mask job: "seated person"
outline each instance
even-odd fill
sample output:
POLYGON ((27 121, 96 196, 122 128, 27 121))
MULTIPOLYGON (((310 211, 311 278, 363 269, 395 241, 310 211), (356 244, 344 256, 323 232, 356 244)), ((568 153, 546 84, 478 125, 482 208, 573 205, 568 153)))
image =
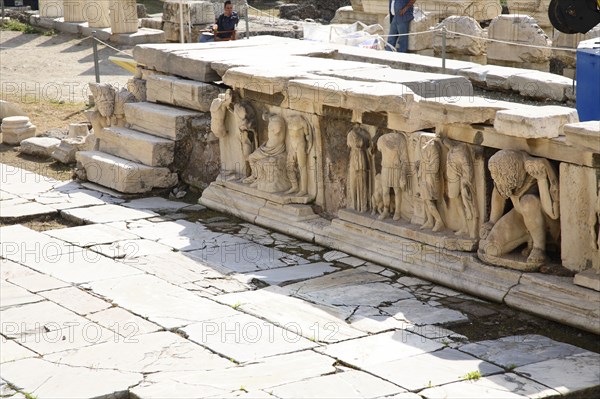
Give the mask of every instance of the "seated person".
POLYGON ((215 23, 212 27, 214 35, 206 34, 202 34, 200 37, 200 42, 209 42, 215 40, 214 34, 217 40, 230 40, 234 34, 234 31, 239 21, 239 18, 237 12, 233 11, 233 5, 230 0, 226 0, 224 3, 224 12, 216 19, 215 23))

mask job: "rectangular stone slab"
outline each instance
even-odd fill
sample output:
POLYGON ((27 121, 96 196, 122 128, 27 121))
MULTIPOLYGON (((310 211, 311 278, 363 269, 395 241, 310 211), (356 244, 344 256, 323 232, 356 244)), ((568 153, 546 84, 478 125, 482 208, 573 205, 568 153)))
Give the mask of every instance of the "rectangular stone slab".
POLYGON ((527 139, 534 138, 552 138, 564 135, 563 128, 565 124, 578 122, 577 110, 571 108, 556 106, 543 106, 539 107, 507 110, 497 112, 494 127, 498 132, 509 136, 522 137, 527 139))
POLYGON ((198 112, 168 106, 145 102, 146 103, 128 103, 124 106, 126 118, 132 129, 138 130, 156 136, 173 140, 179 140, 191 132, 192 126, 195 119, 202 119, 203 115, 198 112))
POLYGON ((77 153, 77 159, 86 170, 87 178, 90 181, 123 193, 142 193, 150 191, 154 188, 165 188, 173 186, 177 183, 178 179, 177 174, 171 173, 169 169, 160 167, 153 167, 129 161, 115 156, 100 152, 94 151, 89 152, 83 151, 77 153))
POLYGON ((203 112, 209 112, 211 103, 224 90, 214 85, 171 76, 155 74, 147 77, 146 82, 146 92, 147 100, 151 102, 170 104, 175 106, 187 108, 203 112))
POLYGON ((587 121, 585 122, 572 123, 564 125, 564 132, 566 136, 566 140, 568 144, 589 149, 596 153, 600 153, 600 121, 587 121))
POLYGON ((587 166, 596 168, 600 167, 600 154, 577 147, 569 146, 564 137, 558 137, 551 139, 530 139, 505 135, 500 133, 492 127, 481 125, 470 125, 456 124, 445 126, 438 130, 442 134, 447 135, 448 138, 474 144, 500 149, 508 149, 525 151, 532 155, 552 159, 577 165, 587 166))
POLYGON ((532 107, 526 105, 471 96, 463 96, 459 97, 450 97, 422 98, 418 104, 421 113, 425 119, 441 124, 462 123, 468 124, 479 123, 493 123, 496 116, 497 111, 523 108, 527 109, 532 107))
POLYGON ((376 83, 349 81, 332 78, 327 79, 323 78, 318 80, 306 79, 300 79, 289 81, 289 96, 290 108, 298 102, 306 101, 331 107, 358 110, 365 112, 407 112, 418 97, 407 86, 382 82, 376 83))
POLYGON ((598 293, 592 290, 573 285, 572 278, 533 274, 523 274, 519 284, 509 291, 505 298, 505 302, 510 306, 523 310, 540 314, 547 318, 572 325, 600 335, 600 310, 597 305, 598 293))
POLYGON ((149 166, 168 166, 173 162, 174 156, 175 142, 171 140, 125 128, 113 127, 109 127, 99 131, 95 134, 100 140, 99 149, 100 151, 149 166))
POLYGON ((446 70, 442 71, 442 60, 439 58, 407 53, 398 53, 382 51, 373 51, 369 49, 364 49, 356 47, 344 46, 336 46, 338 51, 334 59, 348 60, 388 65, 395 69, 416 71, 420 72, 443 73, 455 75, 461 70, 475 67, 479 64, 469 62, 454 60, 446 60, 446 70))
POLYGON ((321 75, 327 75, 350 80, 354 80, 374 82, 386 82, 405 85, 418 95, 424 97, 441 97, 472 96, 472 86, 468 79, 460 76, 432 73, 411 71, 388 68, 382 69, 365 69, 360 70, 336 71, 325 71, 318 73, 321 75))

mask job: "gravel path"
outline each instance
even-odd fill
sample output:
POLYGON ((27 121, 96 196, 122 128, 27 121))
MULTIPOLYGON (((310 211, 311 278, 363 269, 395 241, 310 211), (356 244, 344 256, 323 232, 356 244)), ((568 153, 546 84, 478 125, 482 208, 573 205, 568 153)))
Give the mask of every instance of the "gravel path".
MULTIPOLYGON (((84 102, 88 99, 88 83, 95 80, 92 44, 91 40, 74 35, 62 33, 51 36, 47 36, 9 31, 0 31, 0 92, 3 98, 17 96, 26 97, 30 100, 47 101, 84 102)), ((99 45, 101 82, 108 82, 123 86, 132 75, 128 72, 109 61, 108 57, 117 54, 115 50, 99 45)), ((131 47, 121 49, 131 54, 131 47)))

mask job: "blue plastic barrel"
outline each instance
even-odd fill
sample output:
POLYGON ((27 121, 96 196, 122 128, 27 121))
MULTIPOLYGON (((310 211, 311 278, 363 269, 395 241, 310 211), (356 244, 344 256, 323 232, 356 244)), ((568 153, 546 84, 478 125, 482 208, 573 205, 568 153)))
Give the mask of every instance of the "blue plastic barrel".
POLYGON ((596 38, 580 42, 577 50, 576 73, 576 106, 580 121, 600 120, 600 38, 596 38))

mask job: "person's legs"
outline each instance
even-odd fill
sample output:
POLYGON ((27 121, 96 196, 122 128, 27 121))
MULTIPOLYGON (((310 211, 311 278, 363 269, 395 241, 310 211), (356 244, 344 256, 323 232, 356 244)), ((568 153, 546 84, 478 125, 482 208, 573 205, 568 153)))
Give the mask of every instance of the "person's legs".
POLYGON ((211 33, 211 35, 205 35, 201 33, 199 39, 199 43, 213 42, 214 41, 214 37, 211 33))
MULTIPOLYGON (((402 36, 399 36, 398 41, 399 41, 398 52, 402 52, 404 53, 408 51, 408 43, 409 37, 406 35, 402 36)), ((398 30, 398 34, 405 34, 409 33, 410 21, 400 21, 396 24, 398 25, 397 30, 398 30)))
POLYGON ((397 42, 398 40, 398 36, 396 36, 398 33, 397 20, 396 18, 392 18, 390 25, 390 29, 389 34, 387 41, 388 44, 385 49, 388 51, 394 51, 394 49, 396 49, 397 42))

